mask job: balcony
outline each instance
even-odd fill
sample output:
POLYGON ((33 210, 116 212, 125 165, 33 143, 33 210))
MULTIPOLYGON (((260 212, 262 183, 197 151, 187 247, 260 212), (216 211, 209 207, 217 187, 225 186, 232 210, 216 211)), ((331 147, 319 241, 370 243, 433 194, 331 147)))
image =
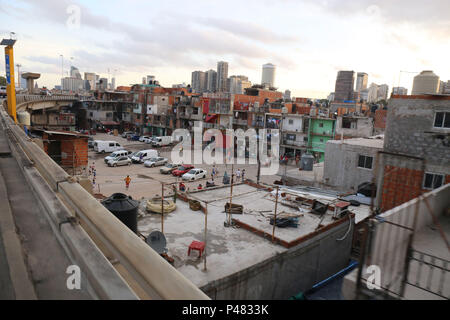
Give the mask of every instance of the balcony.
POLYGON ((307 142, 303 141, 299 141, 284 139, 282 143, 284 145, 299 147, 305 147, 307 146, 307 142))

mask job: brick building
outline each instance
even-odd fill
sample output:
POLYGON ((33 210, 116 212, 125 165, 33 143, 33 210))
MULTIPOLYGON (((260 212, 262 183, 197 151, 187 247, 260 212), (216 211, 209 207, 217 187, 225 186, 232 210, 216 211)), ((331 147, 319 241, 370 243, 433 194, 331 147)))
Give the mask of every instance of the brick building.
POLYGON ((86 135, 72 132, 60 131, 51 131, 43 130, 42 133, 43 149, 53 160, 66 170, 70 170, 71 173, 76 171, 83 170, 88 166, 88 136, 86 135))
POLYGON ((435 95, 415 95, 413 96, 394 96, 389 100, 383 151, 379 153, 378 162, 378 177, 377 204, 381 211, 386 211, 418 196, 423 193, 450 182, 450 97, 435 95))

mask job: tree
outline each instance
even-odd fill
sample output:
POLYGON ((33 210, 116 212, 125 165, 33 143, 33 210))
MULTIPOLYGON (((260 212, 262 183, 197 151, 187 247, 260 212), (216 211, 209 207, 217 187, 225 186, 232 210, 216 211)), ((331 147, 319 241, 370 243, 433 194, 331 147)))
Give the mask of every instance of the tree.
POLYGON ((6 78, 2 76, 0 76, 0 85, 2 86, 6 86, 6 78))

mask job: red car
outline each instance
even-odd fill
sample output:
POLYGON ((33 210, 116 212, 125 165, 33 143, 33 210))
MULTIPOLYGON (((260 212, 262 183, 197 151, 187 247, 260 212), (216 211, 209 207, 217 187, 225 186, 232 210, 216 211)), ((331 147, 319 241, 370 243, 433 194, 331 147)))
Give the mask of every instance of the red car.
POLYGON ((191 165, 182 165, 177 169, 173 171, 172 170, 172 175, 175 176, 181 176, 189 171, 195 167, 191 165))

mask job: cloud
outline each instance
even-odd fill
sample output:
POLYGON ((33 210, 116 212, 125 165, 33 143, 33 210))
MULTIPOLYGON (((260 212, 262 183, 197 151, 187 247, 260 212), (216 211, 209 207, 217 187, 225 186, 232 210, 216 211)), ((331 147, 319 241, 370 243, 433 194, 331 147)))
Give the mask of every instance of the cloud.
POLYGON ((307 0, 324 9, 335 14, 348 16, 357 13, 362 13, 368 16, 374 16, 392 24, 407 23, 411 23, 429 28, 432 30, 440 29, 440 32, 448 37, 448 31, 450 31, 450 21, 449 17, 450 7, 450 1, 446 0, 429 0, 425 2, 421 0, 331 0, 321 1, 311 0, 307 0))

